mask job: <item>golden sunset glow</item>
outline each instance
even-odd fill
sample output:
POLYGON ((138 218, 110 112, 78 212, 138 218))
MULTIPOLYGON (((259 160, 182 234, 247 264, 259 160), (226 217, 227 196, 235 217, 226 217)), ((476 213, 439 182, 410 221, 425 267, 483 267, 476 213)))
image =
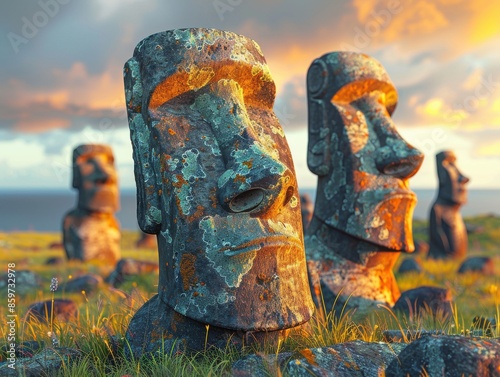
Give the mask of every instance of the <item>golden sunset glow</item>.
MULTIPOLYGON (((354 0, 344 3, 323 0, 311 3, 296 0, 266 2, 262 0, 229 7, 220 14, 210 2, 199 3, 192 0, 169 4, 157 0, 127 1, 125 6, 115 1, 93 0, 93 5, 70 3, 33 36, 23 37, 23 17, 30 19, 40 10, 37 4, 10 3, 10 21, 4 28, 26 40, 17 43, 7 40, 2 54, 8 75, 2 77, 0 132, 6 133, 5 140, 20 139, 29 134, 58 141, 60 152, 79 137, 105 140, 119 135, 126 148, 127 129, 122 72, 124 62, 131 57, 135 45, 149 34, 168 29, 201 26, 233 31, 254 39, 261 47, 276 85, 277 93, 275 108, 295 152, 296 165, 302 167, 303 183, 314 184, 305 161, 307 132, 306 72, 314 59, 332 51, 349 50, 368 54, 381 61, 399 92, 399 102, 394 116, 397 125, 422 136, 412 142, 428 147, 425 153, 431 155, 442 148, 455 148, 458 139, 465 147, 457 151, 460 159, 488 156, 490 161, 500 163, 500 70, 500 3, 487 0, 421 0, 408 2, 400 0, 354 0), (450 133, 446 139, 435 141, 432 132, 436 127, 450 133), (51 132, 59 132, 58 139, 50 138, 51 132)), ((419 174, 412 180, 418 185, 429 185, 433 178, 419 174)), ((485 178, 473 178, 471 184, 492 184, 485 173, 479 172, 485 178)), ((2 158, 14 169, 16 157, 10 154, 2 158)), ((430 155, 421 171, 432 171, 430 155)), ((122 158, 131 167, 130 152, 128 148, 122 158)))

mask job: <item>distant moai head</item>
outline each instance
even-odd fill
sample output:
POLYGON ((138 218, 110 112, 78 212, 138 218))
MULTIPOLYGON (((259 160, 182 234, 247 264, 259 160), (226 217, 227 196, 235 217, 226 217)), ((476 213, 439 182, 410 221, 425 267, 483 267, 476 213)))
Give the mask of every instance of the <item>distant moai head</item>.
POLYGON ((115 169, 113 152, 110 146, 94 144, 81 145, 74 149, 72 161, 73 163, 73 173, 72 186, 79 190, 78 203, 78 208, 98 212, 102 212, 115 213, 119 208, 119 195, 117 173, 115 169))
POLYGON ((407 180, 417 172, 423 160, 423 154, 405 141, 398 133, 391 117, 397 103, 397 91, 380 62, 366 55, 352 52, 332 52, 324 55, 312 62, 307 75, 307 86, 309 113, 308 165, 311 171, 318 176, 318 188, 314 216, 328 225, 356 238, 370 242, 388 251, 413 251, 414 247, 411 228, 413 210, 416 204, 416 197, 409 188, 407 180))
POLYGON ((436 159, 437 171, 439 183, 438 200, 454 205, 464 205, 467 201, 467 189, 466 185, 469 181, 469 178, 463 175, 458 169, 456 165, 456 157, 454 151, 443 151, 436 154, 436 159))
POLYGON ((138 198, 138 221, 143 232, 157 234, 160 264, 159 297, 178 313, 194 320, 225 328, 252 331, 265 331, 292 327, 307 321, 312 313, 312 301, 309 296, 297 184, 291 155, 282 129, 273 111, 275 86, 259 46, 254 41, 234 33, 209 29, 178 29, 155 34, 140 42, 124 69, 126 98, 133 151, 138 198))

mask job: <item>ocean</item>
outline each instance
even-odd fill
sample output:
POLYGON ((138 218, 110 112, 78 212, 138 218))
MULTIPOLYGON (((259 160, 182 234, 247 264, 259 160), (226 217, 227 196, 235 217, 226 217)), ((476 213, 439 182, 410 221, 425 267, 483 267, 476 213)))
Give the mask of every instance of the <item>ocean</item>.
MULTIPOLYGON (((60 231, 63 216, 66 212, 75 207, 77 196, 76 190, 58 191, 2 190, 0 194, 0 232, 25 231, 52 232, 60 231)), ((467 204, 461 208, 464 217, 485 214, 491 214, 500 215, 500 189, 495 189, 483 190, 469 190, 469 199, 467 204)), ((136 204, 135 189, 121 190, 121 209, 116 214, 123 230, 139 230, 136 218, 136 204)), ((426 219, 437 190, 427 189, 413 189, 418 197, 418 203, 414 213, 414 219, 426 219)), ((300 191, 308 194, 314 199, 316 189, 307 189, 300 191)))

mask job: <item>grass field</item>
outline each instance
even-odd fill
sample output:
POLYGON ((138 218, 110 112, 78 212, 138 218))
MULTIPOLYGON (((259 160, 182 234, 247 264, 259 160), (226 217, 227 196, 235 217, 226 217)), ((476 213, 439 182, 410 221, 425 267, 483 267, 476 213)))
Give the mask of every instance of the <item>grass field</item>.
MULTIPOLYGON (((314 318, 307 333, 295 333, 277 349, 214 350, 194 356, 178 355, 159 355, 153 359, 133 360, 123 357, 123 350, 127 346, 124 336, 128 323, 137 309, 157 291, 157 274, 148 274, 128 280, 117 291, 104 284, 98 293, 90 294, 84 292, 69 294, 60 289, 53 293, 49 290, 51 278, 57 278, 60 284, 87 271, 106 277, 114 267, 95 263, 65 263, 56 267, 45 265, 47 258, 63 256, 63 250, 50 246, 60 242, 60 233, 0 233, 0 262, 2 273, 7 271, 8 263, 14 263, 16 271, 28 269, 43 277, 43 282, 38 289, 16 296, 16 312, 20 319, 17 330, 17 343, 34 340, 50 347, 55 342, 62 346, 76 348, 82 351, 84 356, 79 363, 64 366, 59 372, 60 376, 94 375, 99 376, 222 376, 229 371, 232 363, 246 353, 260 352, 275 353, 280 351, 325 346, 350 340, 381 341, 383 331, 389 329, 439 329, 451 334, 463 334, 469 331, 474 316, 496 317, 498 324, 500 303, 500 218, 486 216, 466 219, 466 223, 477 230, 469 236, 469 256, 491 256, 495 262, 497 274, 493 276, 483 276, 473 273, 460 275, 456 274, 460 261, 432 261, 418 255, 402 255, 398 264, 405 258, 417 258, 423 266, 425 272, 396 275, 401 291, 424 285, 447 287, 452 291, 455 300, 454 317, 443 320, 422 316, 412 322, 383 308, 367 317, 353 321, 351 313, 338 313, 314 318), (54 298, 70 298, 79 305, 79 316, 75 321, 67 323, 49 320, 48 323, 30 322, 22 320, 28 306, 34 302, 54 298)), ((139 233, 125 231, 122 236, 122 257, 157 262, 157 251, 149 249, 136 249, 134 245, 139 233)), ((427 240, 426 222, 414 223, 415 240, 427 240)), ((0 361, 6 361, 5 345, 7 338, 7 328, 3 325, 0 329, 0 361)), ((2 323, 7 322, 7 295, 1 294, 6 302, 0 304, 0 318, 2 323)), ((494 336, 500 336, 498 328, 494 336)))

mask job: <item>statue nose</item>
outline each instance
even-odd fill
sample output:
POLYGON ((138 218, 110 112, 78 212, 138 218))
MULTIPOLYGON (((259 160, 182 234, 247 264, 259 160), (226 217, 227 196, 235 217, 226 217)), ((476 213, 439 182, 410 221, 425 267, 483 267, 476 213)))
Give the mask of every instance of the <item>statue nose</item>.
POLYGON ((460 173, 459 180, 460 183, 465 184, 469 182, 470 180, 469 178, 465 176, 460 173))
POLYGON ((234 213, 265 213, 290 200, 295 190, 295 180, 293 175, 279 159, 279 151, 273 149, 268 137, 262 127, 257 130, 248 114, 242 90, 238 83, 232 80, 223 79, 210 85, 211 90, 198 96, 193 104, 193 108, 199 111, 205 121, 209 123, 220 148, 220 152, 224 160, 226 169, 219 178, 217 190, 218 200, 226 211, 234 213))
POLYGON ((376 168, 383 174, 402 179, 408 179, 417 173, 423 161, 424 156, 422 152, 405 141, 396 130, 392 120, 389 118, 384 120, 384 123, 377 127, 380 144, 380 148, 377 154, 376 161, 376 168))

